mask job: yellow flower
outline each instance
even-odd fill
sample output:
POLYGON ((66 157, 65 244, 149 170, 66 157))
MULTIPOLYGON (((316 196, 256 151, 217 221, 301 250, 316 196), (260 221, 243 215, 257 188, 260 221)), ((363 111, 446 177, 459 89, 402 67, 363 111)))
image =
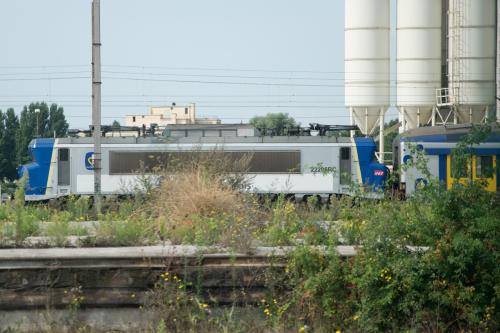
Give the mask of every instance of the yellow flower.
POLYGON ((341 333, 341 331, 340 330, 336 330, 335 333, 341 333))
POLYGON ((137 296, 135 294, 131 294, 131 298, 135 298, 137 296))
POLYGON ((355 321, 359 319, 359 315, 354 315, 353 318, 354 322, 355 321))
POLYGON ((201 303, 200 306, 200 308, 204 309, 208 308, 208 304, 204 303, 201 303))
POLYGON ((300 333, 306 332, 305 331, 305 327, 303 326, 301 326, 298 331, 300 333))

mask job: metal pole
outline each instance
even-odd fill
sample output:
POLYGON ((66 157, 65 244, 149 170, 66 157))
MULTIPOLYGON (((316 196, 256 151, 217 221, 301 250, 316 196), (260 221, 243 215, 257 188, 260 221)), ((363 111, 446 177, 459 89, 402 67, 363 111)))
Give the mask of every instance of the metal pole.
POLYGON ((94 205, 97 214, 101 213, 101 58, 100 49, 101 45, 100 36, 100 0, 93 0, 92 5, 92 120, 93 128, 94 150, 93 158, 94 180, 94 205))
POLYGON ((379 163, 384 163, 384 157, 385 151, 384 146, 385 142, 384 137, 384 128, 385 124, 384 117, 384 108, 380 108, 379 128, 379 163))
POLYGON ((39 117, 40 109, 35 109, 36 119, 36 138, 39 138, 39 117))
POLYGON ((496 97, 497 95, 496 104, 496 121, 500 123, 500 99, 497 97, 500 97, 500 0, 497 0, 496 6, 497 14, 497 19, 496 40, 497 40, 496 44, 497 48, 496 50, 497 54, 496 61, 496 97))

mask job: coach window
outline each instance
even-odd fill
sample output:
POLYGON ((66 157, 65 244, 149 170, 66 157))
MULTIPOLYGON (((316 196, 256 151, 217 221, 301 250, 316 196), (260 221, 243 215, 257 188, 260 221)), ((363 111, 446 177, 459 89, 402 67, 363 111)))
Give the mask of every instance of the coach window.
POLYGON ((470 159, 464 160, 466 159, 457 159, 453 156, 451 156, 451 177, 455 179, 468 178, 470 178, 470 159))
POLYGON ((476 159, 476 176, 479 178, 492 178, 494 173, 493 162, 493 156, 477 156, 476 159))

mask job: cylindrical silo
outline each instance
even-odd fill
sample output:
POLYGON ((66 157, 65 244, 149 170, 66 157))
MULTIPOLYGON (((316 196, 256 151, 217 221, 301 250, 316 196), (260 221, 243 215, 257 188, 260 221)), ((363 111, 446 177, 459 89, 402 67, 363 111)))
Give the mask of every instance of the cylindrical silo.
POLYGON ((450 0, 449 21, 449 88, 452 93, 457 110, 457 122, 464 123, 476 123, 484 121, 487 116, 493 112, 495 101, 495 70, 496 48, 496 0, 450 0))
POLYGON ((436 90, 441 88, 441 75, 442 49, 441 45, 442 13, 442 2, 438 0, 397 0, 397 105, 399 109, 403 130, 412 129, 431 122, 432 110, 436 102, 436 90))
POLYGON ((371 134, 381 119, 383 123, 383 115, 389 106, 390 90, 390 0, 345 0, 345 102, 350 112, 352 123, 358 125, 363 134, 371 134))

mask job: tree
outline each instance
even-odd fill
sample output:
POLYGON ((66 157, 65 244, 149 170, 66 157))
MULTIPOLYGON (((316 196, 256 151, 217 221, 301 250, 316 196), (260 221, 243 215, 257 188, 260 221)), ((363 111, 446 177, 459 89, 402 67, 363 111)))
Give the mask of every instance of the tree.
POLYGON ((250 122, 254 127, 260 130, 263 135, 270 131, 275 135, 286 135, 286 129, 298 126, 294 118, 290 117, 287 113, 269 113, 264 116, 256 116, 251 119, 250 122))
POLYGON ((16 149, 16 136, 19 126, 18 118, 15 114, 14 109, 9 108, 6 113, 1 115, 0 120, 1 124, 0 127, 3 134, 0 138, 0 149, 1 153, 0 162, 0 179, 6 178, 11 181, 17 178, 16 149))
POLYGON ((59 107, 57 104, 53 104, 49 107, 45 102, 36 102, 24 107, 19 120, 19 129, 16 136, 17 144, 17 148, 16 159, 18 164, 23 164, 30 160, 27 148, 31 140, 36 137, 53 137, 55 132, 56 137, 61 137, 66 135, 69 126, 65 119, 63 107, 59 107))
POLYGON ((119 122, 120 121, 115 120, 113 121, 111 126, 113 130, 119 130, 121 126, 119 122))
POLYGON ((48 124, 49 128, 49 132, 50 132, 48 136, 54 135, 54 132, 56 137, 61 137, 66 135, 69 126, 65 118, 64 113, 64 109, 56 104, 51 104, 49 112, 49 122, 48 124))

